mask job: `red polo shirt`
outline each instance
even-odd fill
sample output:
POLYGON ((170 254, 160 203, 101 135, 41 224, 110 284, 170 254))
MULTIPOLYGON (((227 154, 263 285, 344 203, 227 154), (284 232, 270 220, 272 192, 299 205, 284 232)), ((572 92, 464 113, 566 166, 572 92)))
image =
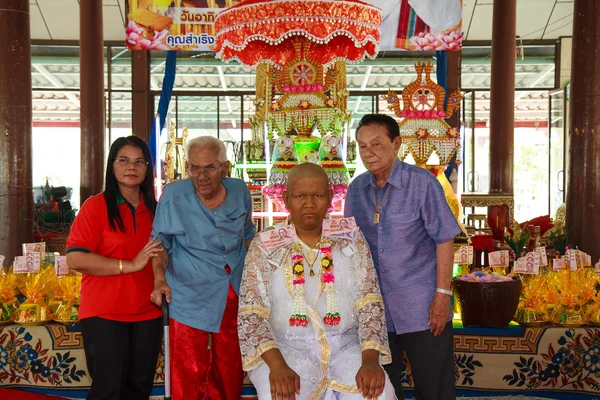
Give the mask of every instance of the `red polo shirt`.
MULTIPOLYGON (((151 235, 153 216, 143 201, 135 208, 121 198, 119 205, 119 211, 123 220, 125 232, 111 230, 108 220, 105 198, 102 193, 91 197, 85 201, 73 223, 67 243, 67 253, 77 251, 90 252, 114 259, 132 260, 147 243, 151 235)), ((83 273, 82 280, 79 319, 99 317, 111 320, 130 322, 153 319, 162 316, 161 310, 150 301, 150 295, 154 287, 152 266, 150 261, 143 270, 138 272, 112 276, 95 276, 83 273)))

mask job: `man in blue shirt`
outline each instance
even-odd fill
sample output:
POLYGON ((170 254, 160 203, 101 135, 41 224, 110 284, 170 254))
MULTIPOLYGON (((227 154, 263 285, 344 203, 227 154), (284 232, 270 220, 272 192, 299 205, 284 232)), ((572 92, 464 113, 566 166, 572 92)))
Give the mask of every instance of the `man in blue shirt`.
POLYGON ((362 117, 357 130, 357 140, 360 156, 368 171, 357 177, 349 186, 345 206, 345 216, 354 216, 371 249, 385 304, 387 326, 393 362, 385 367, 399 399, 403 399, 401 378, 404 351, 411 363, 417 400, 444 400, 455 399, 452 317, 450 304, 453 255, 453 238, 460 232, 460 228, 445 199, 442 187, 432 173, 425 169, 404 163, 397 158, 401 142, 398 123, 390 116, 373 114, 362 117))
POLYGON ((243 376, 237 328, 238 297, 246 251, 256 232, 252 219, 252 203, 248 188, 242 180, 226 178, 229 167, 224 144, 216 138, 205 136, 188 141, 186 170, 190 178, 167 185, 157 206, 152 235, 161 239, 166 250, 160 259, 156 258, 153 264, 155 285, 152 297, 154 303, 161 306, 161 298, 164 293, 170 305, 171 324, 170 339, 173 399, 239 400, 242 390, 243 376), (208 349, 209 335, 213 341, 208 349))

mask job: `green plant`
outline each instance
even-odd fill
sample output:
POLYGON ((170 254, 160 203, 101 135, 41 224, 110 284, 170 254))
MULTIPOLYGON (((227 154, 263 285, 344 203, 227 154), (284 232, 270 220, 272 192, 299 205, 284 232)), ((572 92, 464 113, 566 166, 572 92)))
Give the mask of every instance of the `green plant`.
POLYGON ((559 226, 550 231, 549 237, 553 247, 560 255, 565 255, 566 247, 568 243, 569 230, 566 230, 559 226))
POLYGON ((514 232, 512 236, 510 236, 505 232, 504 240, 513 251, 516 259, 522 256, 522 253, 526 246, 531 235, 525 230, 521 230, 520 232, 514 232))

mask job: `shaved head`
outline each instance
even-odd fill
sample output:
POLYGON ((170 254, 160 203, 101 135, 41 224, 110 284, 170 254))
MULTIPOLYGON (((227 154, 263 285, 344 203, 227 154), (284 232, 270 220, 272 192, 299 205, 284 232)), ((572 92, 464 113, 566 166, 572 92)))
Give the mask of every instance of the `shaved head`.
POLYGON ((313 163, 302 163, 290 169, 288 176, 286 189, 283 193, 283 199, 290 214, 291 219, 297 229, 297 233, 302 232, 306 233, 311 231, 317 235, 321 234, 322 221, 326 216, 333 197, 333 191, 329 189, 328 177, 323 168, 313 163))
POLYGON ((286 189, 288 192, 292 190, 293 186, 297 183, 298 180, 305 179, 313 179, 320 178, 323 183, 323 187, 327 190, 329 190, 329 182, 328 177, 324 169, 320 166, 316 164, 312 163, 303 163, 295 166, 289 171, 287 181, 286 189))

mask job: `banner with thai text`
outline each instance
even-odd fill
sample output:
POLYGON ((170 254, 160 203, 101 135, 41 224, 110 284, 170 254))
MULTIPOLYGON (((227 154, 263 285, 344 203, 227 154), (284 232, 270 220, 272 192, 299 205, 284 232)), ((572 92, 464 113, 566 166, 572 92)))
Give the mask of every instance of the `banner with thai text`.
MULTIPOLYGON (((239 4, 242 0, 126 0, 127 23, 126 28, 126 43, 128 48, 134 50, 163 50, 210 51, 215 39, 214 21, 218 13, 225 8, 239 4)), ((382 9, 382 19, 380 51, 404 50, 422 51, 445 50, 460 50, 462 46, 462 0, 367 0, 366 2, 382 9)), ((270 0, 275 1, 337 1, 335 0, 270 0)))

